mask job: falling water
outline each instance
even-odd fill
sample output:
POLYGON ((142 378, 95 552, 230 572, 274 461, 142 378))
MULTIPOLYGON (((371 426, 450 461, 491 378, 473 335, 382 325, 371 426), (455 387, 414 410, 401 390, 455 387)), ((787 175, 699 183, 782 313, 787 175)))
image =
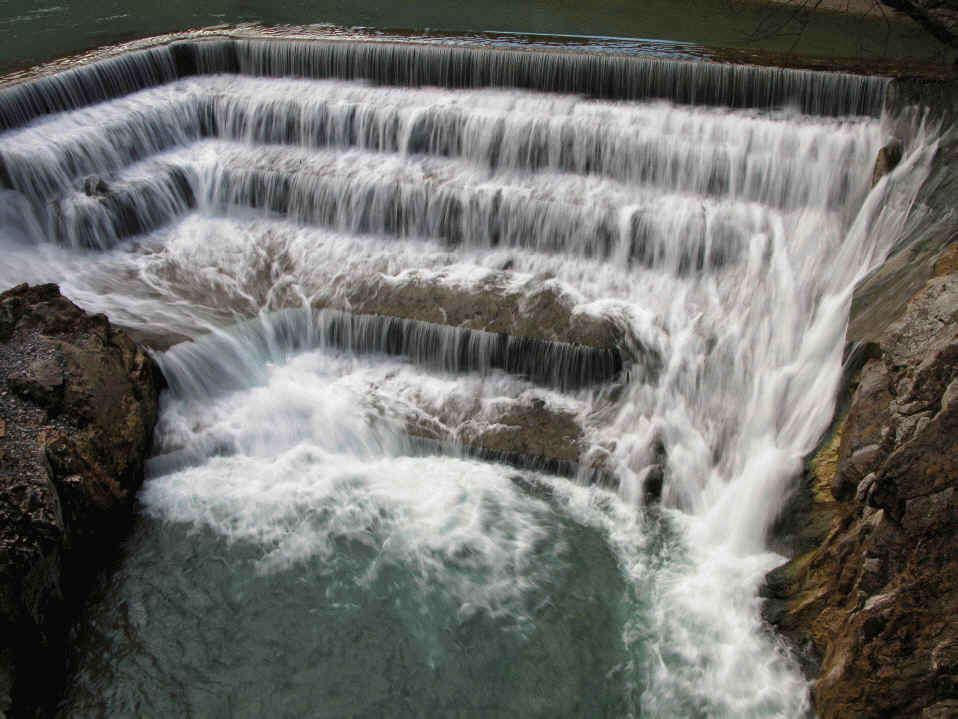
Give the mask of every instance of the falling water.
POLYGON ((799 717, 808 713, 807 686, 788 650, 762 627, 755 593, 762 576, 782 559, 766 549, 767 533, 832 410, 851 288, 890 249, 935 149, 922 133, 907 139, 903 165, 871 189, 871 164, 887 133, 879 116, 886 82, 877 78, 640 58, 364 42, 217 39, 162 44, 14 86, 0 94, 1 281, 57 281, 67 295, 152 342, 169 384, 142 499, 144 512, 118 571, 93 602, 81 628, 63 715, 482 716, 799 717), (472 458, 461 450, 477 436, 515 434, 515 415, 543 408, 575 426, 577 481, 472 458), (427 451, 413 436, 425 425, 446 439, 427 451))

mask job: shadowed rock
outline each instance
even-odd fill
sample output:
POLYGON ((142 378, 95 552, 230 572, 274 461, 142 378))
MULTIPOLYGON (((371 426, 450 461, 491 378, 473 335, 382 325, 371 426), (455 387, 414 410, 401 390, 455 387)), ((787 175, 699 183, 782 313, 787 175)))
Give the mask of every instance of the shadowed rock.
POLYGON ((70 198, 51 203, 55 233, 61 243, 77 247, 108 249, 122 240, 164 226, 197 205, 190 177, 183 169, 175 168, 160 168, 155 177, 142 181, 112 186, 96 176, 87 177, 83 182, 81 201, 70 198))
POLYGON ((877 155, 874 167, 872 181, 873 187, 883 177, 888 174, 897 167, 902 157, 902 145, 899 140, 895 139, 880 149, 877 155))
POLYGON ((85 584, 110 557, 129 522, 133 499, 142 479, 143 465, 157 413, 159 375, 149 357, 102 315, 87 315, 62 296, 55 285, 19 286, 0 295, 0 565, 0 689, 13 693, 14 708, 35 706, 47 700, 59 679, 49 666, 59 666, 65 625, 85 584))

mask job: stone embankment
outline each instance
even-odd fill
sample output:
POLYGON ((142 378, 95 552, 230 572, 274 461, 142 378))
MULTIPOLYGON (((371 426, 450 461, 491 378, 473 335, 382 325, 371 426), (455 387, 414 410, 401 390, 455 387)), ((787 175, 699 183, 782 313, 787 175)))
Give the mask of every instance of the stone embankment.
POLYGON ((37 706, 56 694, 65 628, 85 586, 113 556, 130 523, 135 495, 143 479, 143 467, 157 415, 161 377, 152 360, 102 315, 88 315, 62 296, 55 285, 20 286, 0 294, 0 716, 23 707, 37 706))

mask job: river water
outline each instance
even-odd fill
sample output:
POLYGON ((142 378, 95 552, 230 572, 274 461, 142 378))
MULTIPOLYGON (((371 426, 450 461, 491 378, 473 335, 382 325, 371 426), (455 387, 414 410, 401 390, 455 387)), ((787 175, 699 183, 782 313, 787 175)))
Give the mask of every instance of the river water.
MULTIPOLYGON (((131 0, 0 0, 0 29, 5 37, 0 53, 0 71, 6 71, 112 43, 179 30, 225 24, 252 23, 308 25, 318 23, 386 29, 481 32, 534 33, 570 36, 563 41, 584 42, 594 46, 662 50, 686 43, 714 47, 731 47, 826 56, 916 58, 955 55, 907 20, 875 16, 866 18, 830 12, 802 16, 768 2, 751 3, 738 0, 646 0, 640 3, 623 0, 595 0, 586 4, 569 0, 489 0, 481 4, 459 0, 422 0, 416 3, 358 3, 341 0, 271 0, 168 0, 162 3, 131 0)), ((527 36, 522 42, 537 41, 527 36)))
POLYGON ((762 624, 756 592, 764 574, 783 560, 767 548, 769 530, 832 411, 851 288, 890 249, 924 175, 934 145, 920 130, 907 139, 902 166, 871 189, 871 166, 890 129, 881 114, 882 79, 629 58, 344 40, 298 43, 240 38, 150 49, 100 67, 97 85, 86 70, 3 95, 0 285, 55 280, 70 298, 151 339, 168 382, 135 532, 77 628, 62 716, 802 717, 809 714, 807 686, 794 655, 762 624), (464 364, 440 360, 410 324, 404 352, 375 352, 386 344, 331 341, 328 309, 350 310, 351 291, 362 283, 515 299, 533 316, 543 291, 559 297, 572 314, 617 327, 627 367, 598 383, 549 382, 493 363, 481 349, 464 364), (582 470, 572 479, 472 458, 452 445, 426 447, 409 436, 410 423, 443 425, 456 436, 497 428, 504 409, 531 405, 565 414, 581 428, 582 470), (649 472, 664 474, 660 502, 647 501, 649 472), (591 465, 616 478, 613 486, 589 485, 591 465))

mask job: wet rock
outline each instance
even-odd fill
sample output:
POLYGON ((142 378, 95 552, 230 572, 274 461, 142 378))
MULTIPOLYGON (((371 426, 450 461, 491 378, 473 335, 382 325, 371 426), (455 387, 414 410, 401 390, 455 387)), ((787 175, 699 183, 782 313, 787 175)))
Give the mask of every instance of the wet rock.
POLYGON ((354 283, 347 287, 342 301, 323 302, 318 306, 360 314, 385 316, 504 334, 511 336, 613 351, 629 364, 630 377, 638 374, 653 377, 661 370, 662 360, 657 350, 635 337, 628 337, 613 318, 578 311, 575 302, 556 282, 534 278, 525 283, 519 284, 505 272, 495 272, 476 282, 451 282, 441 274, 409 272, 398 276, 381 275, 376 279, 354 283))
POLYGON ((111 556, 129 523, 133 500, 142 478, 143 466, 157 412, 157 396, 161 379, 152 361, 126 335, 111 326, 104 316, 88 315, 63 297, 55 285, 19 286, 0 295, 0 485, 0 679, 0 709, 13 698, 15 711, 22 712, 54 695, 58 675, 49 668, 59 666, 65 627, 87 581, 111 556))
POLYGON ((101 178, 92 174, 83 179, 83 192, 89 197, 94 197, 103 196, 109 193, 110 189, 107 183, 101 178))
POLYGON ((537 461, 569 463, 577 463, 581 449, 582 429, 571 413, 549 407, 542 400, 515 401, 484 408, 441 408, 439 417, 428 419, 418 417, 407 424, 407 431, 411 436, 460 444, 467 447, 505 455, 523 455, 533 464, 537 461))
POLYGON ((897 167, 902 157, 902 145, 899 140, 894 139, 880 149, 877 155, 873 171, 872 183, 873 187, 883 177, 888 174, 897 167))
POLYGON ((660 464, 656 464, 648 467, 643 471, 640 477, 640 484, 642 488, 643 498, 643 505, 648 506, 659 502, 661 498, 664 482, 664 466, 660 464))
POLYGON ((489 332, 376 314, 368 315, 325 311, 317 319, 327 343, 333 346, 346 347, 355 352, 381 352, 393 355, 404 355, 421 364, 454 371, 487 371, 495 368, 520 376, 532 382, 570 391, 614 379, 624 366, 618 349, 592 347, 489 332))
POLYGON ((577 313, 571 300, 552 282, 531 282, 529 287, 516 286, 503 274, 494 274, 477 283, 450 283, 439 277, 408 273, 400 277, 386 277, 353 286, 348 293, 349 309, 355 313, 378 314, 543 340, 585 345, 598 348, 615 347, 621 341, 621 331, 608 319, 577 313))
MULTIPOLYGON (((877 342, 881 353, 873 353, 857 379, 857 387, 833 437, 838 449, 833 463, 817 465, 834 501, 829 530, 816 546, 770 575, 767 592, 775 602, 766 615, 800 644, 810 638, 822 653, 822 663, 812 692, 821 717, 933 717, 954 716, 958 635, 958 552, 954 551, 958 516, 958 274, 951 264, 943 265, 949 269, 930 278, 894 321, 886 325, 877 342)), ((813 505, 809 519, 825 505, 813 505)), ((942 257, 954 254, 957 242, 942 257)))
POLYGON ((855 501, 860 504, 865 504, 867 503, 876 479, 874 472, 867 475, 859 484, 856 490, 855 501))
POLYGON ((923 710, 921 715, 921 719, 953 719, 953 717, 958 716, 958 699, 954 700, 945 700, 923 710))
POLYGON ((68 197, 54 201, 50 209, 53 230, 59 243, 72 246, 106 250, 122 240, 167 224, 196 206, 196 199, 190 175, 185 169, 174 167, 160 167, 148 181, 135 181, 111 186, 97 176, 88 176, 83 183, 83 193, 92 200, 77 204, 68 197))
POLYGON ((437 409, 437 416, 427 417, 420 415, 409 419, 405 429, 411 437, 449 446, 458 446, 469 454, 523 468, 539 470, 563 476, 580 477, 585 481, 611 488, 618 486, 614 474, 601 462, 584 462, 583 453, 585 445, 582 427, 573 413, 550 406, 540 398, 501 401, 487 406, 445 404, 437 409))
POLYGON ((852 495, 864 477, 872 471, 879 455, 881 445, 887 441, 888 411, 892 398, 888 377, 881 362, 871 361, 866 364, 860 378, 854 400, 857 410, 850 414, 845 424, 842 441, 839 450, 837 467, 831 482, 831 490, 836 500, 843 500, 852 495))

